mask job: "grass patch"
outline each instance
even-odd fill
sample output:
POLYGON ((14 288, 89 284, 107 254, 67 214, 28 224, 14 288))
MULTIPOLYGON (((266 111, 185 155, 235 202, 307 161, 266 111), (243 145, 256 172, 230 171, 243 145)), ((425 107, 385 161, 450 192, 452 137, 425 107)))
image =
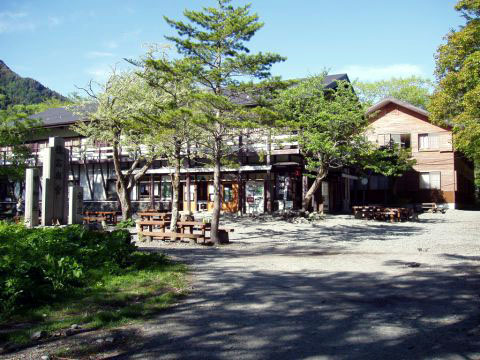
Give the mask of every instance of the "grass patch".
POLYGON ((85 287, 72 289, 68 294, 62 294, 61 298, 10 314, 0 322, 0 344, 6 342, 17 345, 29 344, 32 333, 44 330, 51 334, 68 328, 73 324, 78 324, 84 329, 92 329, 114 327, 138 320, 148 319, 154 314, 170 306, 186 293, 187 284, 186 279, 186 265, 171 262, 164 255, 135 252, 130 258, 128 266, 117 270, 114 274, 104 270, 90 270, 88 274, 88 281, 85 287))

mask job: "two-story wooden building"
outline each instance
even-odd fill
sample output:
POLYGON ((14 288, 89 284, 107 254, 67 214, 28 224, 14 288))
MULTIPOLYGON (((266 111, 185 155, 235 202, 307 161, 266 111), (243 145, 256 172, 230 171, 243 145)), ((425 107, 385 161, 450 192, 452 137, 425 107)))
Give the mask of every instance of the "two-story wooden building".
POLYGON ((450 128, 436 125, 430 122, 428 112, 405 102, 392 98, 387 98, 368 109, 367 113, 372 117, 367 133, 368 140, 380 146, 385 146, 391 143, 410 150, 412 158, 416 160, 413 170, 396 179, 390 179, 380 176, 370 176, 367 183, 362 184, 358 183, 356 187, 354 197, 357 203, 378 203, 391 202, 410 204, 431 202, 448 204, 450 208, 462 208, 472 204, 474 197, 474 180, 473 163, 462 154, 454 150, 452 132, 450 128))

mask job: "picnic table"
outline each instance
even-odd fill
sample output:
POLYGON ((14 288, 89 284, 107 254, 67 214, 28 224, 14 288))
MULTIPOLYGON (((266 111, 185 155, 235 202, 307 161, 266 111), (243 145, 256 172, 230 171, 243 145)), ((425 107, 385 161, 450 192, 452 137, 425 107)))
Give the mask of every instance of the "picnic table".
POLYGON ((388 220, 392 223, 398 221, 407 221, 412 217, 413 213, 411 209, 400 207, 388 207, 377 205, 373 205, 369 206, 353 206, 352 208, 354 216, 358 219, 377 220, 381 220, 385 221, 388 220))
POLYGON ((117 225, 118 215, 116 211, 85 211, 84 214, 85 215, 83 219, 87 224, 92 223, 96 223, 104 221, 106 224, 117 225))
MULTIPOLYGON (((159 238, 163 240, 171 238, 176 239, 188 239, 195 243, 199 240, 203 240, 203 243, 206 244, 210 238, 206 233, 211 231, 211 223, 207 222, 208 223, 193 221, 177 221, 177 232, 171 232, 166 228, 170 227, 171 219, 160 220, 148 219, 139 219, 137 222, 137 227, 138 233, 145 237, 150 241, 154 238, 159 238)), ((224 239, 225 242, 228 242, 228 233, 235 230, 224 228, 219 230, 220 237, 224 239)))
POLYGON ((171 218, 171 213, 155 211, 147 211, 143 212, 138 212, 137 215, 143 220, 158 220, 163 221, 172 219, 171 218))

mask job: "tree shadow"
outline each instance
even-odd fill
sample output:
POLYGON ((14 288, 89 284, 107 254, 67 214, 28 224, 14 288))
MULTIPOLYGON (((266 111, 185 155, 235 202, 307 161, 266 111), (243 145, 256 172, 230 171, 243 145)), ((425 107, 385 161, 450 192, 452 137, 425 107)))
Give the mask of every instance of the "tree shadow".
POLYGON ((383 272, 373 273, 315 271, 301 274, 275 271, 249 271, 232 267, 220 269, 203 266, 201 270, 209 273, 205 280, 185 302, 150 322, 140 346, 116 358, 128 359, 139 358, 202 358, 217 359, 234 358, 283 359, 300 358, 369 359, 444 358, 455 356, 467 359, 480 355, 479 268, 470 264, 459 264, 437 271, 415 269, 397 277, 383 272))

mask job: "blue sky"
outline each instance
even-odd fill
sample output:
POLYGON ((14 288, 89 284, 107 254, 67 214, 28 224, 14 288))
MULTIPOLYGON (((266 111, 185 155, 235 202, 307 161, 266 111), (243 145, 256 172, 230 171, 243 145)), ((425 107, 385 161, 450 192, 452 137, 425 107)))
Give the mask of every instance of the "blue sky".
MULTIPOLYGON (((251 51, 272 51, 288 57, 288 61, 274 66, 272 73, 287 78, 303 77, 328 69, 330 73, 347 72, 351 79, 370 80, 386 79, 395 76, 419 75, 432 78, 435 64, 434 53, 448 31, 464 23, 459 13, 454 10, 455 0, 252 0, 252 11, 257 12, 265 25, 249 43, 251 51)), ((158 0, 83 0, 77 1, 61 0, 0 0, 0 58, 13 70, 22 76, 34 78, 54 90, 66 95, 76 90, 75 86, 85 86, 90 79, 102 81, 113 65, 124 66, 123 58, 137 58, 145 52, 145 44, 154 43, 166 44, 163 36, 174 33, 163 20, 163 15, 181 20, 184 8, 193 9, 214 5, 214 1, 158 0)), ((234 4, 245 4, 246 2, 235 0, 234 4)))

